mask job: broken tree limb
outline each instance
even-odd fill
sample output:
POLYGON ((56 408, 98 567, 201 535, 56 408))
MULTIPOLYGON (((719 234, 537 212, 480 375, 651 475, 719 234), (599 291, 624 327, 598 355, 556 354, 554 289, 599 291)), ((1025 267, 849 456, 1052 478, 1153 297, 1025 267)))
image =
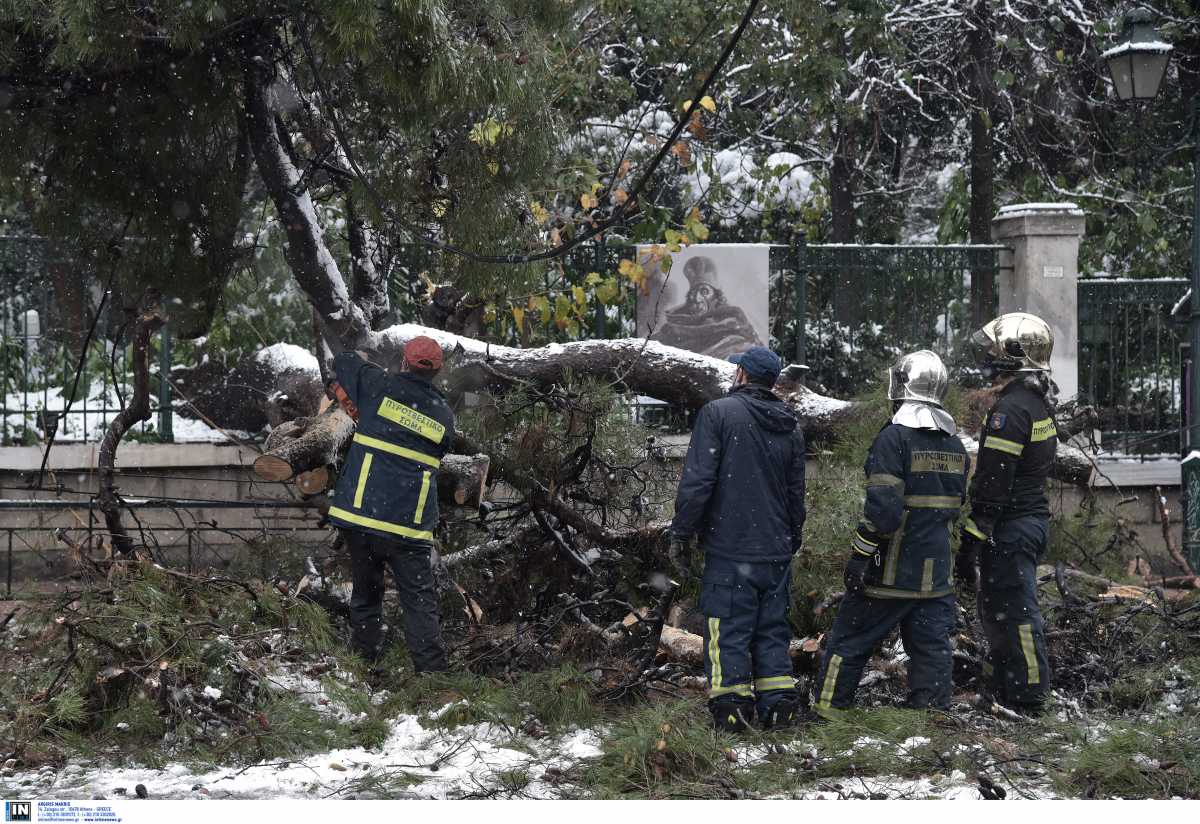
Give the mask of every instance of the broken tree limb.
POLYGON ((299 473, 336 463, 340 451, 353 435, 355 422, 337 405, 331 405, 326 411, 293 428, 276 438, 269 438, 265 445, 266 451, 255 459, 254 471, 260 478, 270 481, 282 481, 290 479, 299 473))
MULTIPOLYGON (((1155 491, 1157 511, 1159 516, 1165 545, 1170 556, 1179 568, 1188 576, 1194 579, 1198 576, 1188 561, 1183 555, 1172 534, 1170 520, 1170 511, 1167 505, 1167 500, 1161 487, 1156 486, 1155 491)), ((1190 588, 1200 588, 1194 584, 1190 588)))
POLYGON ((439 499, 460 506, 476 508, 487 498, 487 479, 491 462, 489 456, 482 454, 467 455, 457 454, 450 454, 444 457, 437 477, 439 499))

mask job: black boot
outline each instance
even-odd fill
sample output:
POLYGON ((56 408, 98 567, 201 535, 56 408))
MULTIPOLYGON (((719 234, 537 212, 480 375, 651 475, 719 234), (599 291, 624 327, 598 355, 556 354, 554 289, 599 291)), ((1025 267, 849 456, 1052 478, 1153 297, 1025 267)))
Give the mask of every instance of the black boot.
POLYGON ((763 730, 780 729, 790 727, 797 723, 806 706, 800 694, 794 690, 774 700, 768 707, 760 707, 759 714, 759 720, 763 730))
POLYGON ((730 694, 709 700, 709 707, 714 719, 714 726, 721 731, 735 733, 745 732, 750 726, 755 713, 755 706, 752 698, 730 694))

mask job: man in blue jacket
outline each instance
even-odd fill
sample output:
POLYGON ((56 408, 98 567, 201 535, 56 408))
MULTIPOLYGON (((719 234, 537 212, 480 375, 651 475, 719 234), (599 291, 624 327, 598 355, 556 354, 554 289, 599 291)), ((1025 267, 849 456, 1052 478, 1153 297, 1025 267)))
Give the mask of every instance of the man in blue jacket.
POLYGON ((442 348, 431 338, 420 336, 406 343, 400 374, 391 374, 353 352, 342 352, 333 363, 339 390, 358 411, 358 425, 332 497, 329 519, 342 529, 350 551, 353 581, 351 616, 353 647, 370 662, 380 656, 385 565, 392 570, 404 615, 406 641, 417 672, 442 671, 447 668, 431 565, 432 533, 438 522, 437 471, 454 438, 455 417, 444 396, 431 382, 442 366, 442 348))
POLYGON ((793 411, 771 391, 782 367, 779 357, 764 347, 754 347, 729 359, 739 366, 729 395, 704 405, 697 416, 677 495, 670 545, 671 561, 682 578, 689 576, 688 541, 696 535, 705 559, 699 606, 706 619, 704 636, 710 705, 716 727, 733 732, 744 731, 756 716, 765 728, 791 725, 800 707, 789 654, 790 561, 801 548, 805 509, 805 441, 793 411))
POLYGON ((947 371, 937 354, 924 350, 901 357, 890 373, 889 396, 893 403, 893 415, 874 440, 865 462, 865 496, 862 519, 851 540, 851 555, 844 572, 845 594, 828 637, 817 681, 816 712, 827 718, 852 705, 863 669, 873 651, 898 624, 908 661, 908 707, 948 707, 952 691, 952 655, 950 640, 955 614, 950 535, 965 497, 968 458, 952 417, 941 407, 949 385, 947 371))

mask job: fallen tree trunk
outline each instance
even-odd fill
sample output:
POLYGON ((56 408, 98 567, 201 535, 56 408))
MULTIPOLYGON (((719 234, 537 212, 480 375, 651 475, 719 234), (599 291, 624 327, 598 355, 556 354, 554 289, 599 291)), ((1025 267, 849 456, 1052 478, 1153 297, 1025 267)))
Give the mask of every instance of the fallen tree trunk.
MULTIPOLYGON (((452 398, 483 389, 499 390, 524 383, 547 385, 564 380, 568 372, 575 377, 589 377, 610 381, 627 391, 695 409, 727 392, 737 368, 728 362, 638 338, 583 341, 527 349, 499 346, 415 324, 400 324, 376 334, 373 360, 386 367, 401 361, 404 343, 421 334, 432 338, 443 347, 446 365, 439 382, 452 398)), ((342 419, 324 421, 314 429, 310 420, 301 443, 291 444, 277 454, 269 438, 264 465, 273 477, 290 470, 283 478, 326 465, 354 432, 343 412, 342 419)), ((794 409, 810 442, 828 439, 863 410, 862 405, 825 396, 794 384, 787 384, 786 402, 794 409)), ((277 351, 269 358, 260 353, 254 357, 256 380, 267 385, 263 372, 275 366, 287 380, 287 391, 282 393, 292 409, 312 407, 304 413, 316 417, 323 390, 315 357, 304 361, 289 351, 277 351)), ((1065 482, 1084 485, 1091 481, 1094 467, 1086 452, 1060 443, 1054 477, 1065 482)), ((454 451, 475 453, 468 443, 458 442, 454 451)), ((507 474, 493 465, 493 475, 508 480, 507 474)), ((964 437, 968 450, 977 451, 977 443, 964 437)), ((276 396, 274 408, 281 408, 281 396, 276 396)), ((262 393, 264 406, 270 393, 262 393)), ((230 425, 218 417, 217 423, 230 425)))

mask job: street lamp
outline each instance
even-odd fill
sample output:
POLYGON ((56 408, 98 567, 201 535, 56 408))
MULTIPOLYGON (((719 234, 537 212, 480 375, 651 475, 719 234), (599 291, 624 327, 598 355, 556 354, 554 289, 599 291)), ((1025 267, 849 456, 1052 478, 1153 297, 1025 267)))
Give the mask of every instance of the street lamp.
MULTIPOLYGON (((1182 475, 1185 498, 1184 527, 1184 545, 1193 569, 1200 570, 1200 92, 1192 99, 1193 163, 1193 194, 1191 268, 1190 362, 1186 377, 1187 445, 1188 454, 1182 463, 1182 475)), ((1125 40, 1102 54, 1120 100, 1148 100, 1157 96, 1173 47, 1164 41, 1154 26, 1154 14, 1146 9, 1137 9, 1125 18, 1125 40)))
POLYGON ((1122 101, 1137 100, 1151 100, 1157 96, 1173 47, 1162 40, 1154 25, 1154 14, 1145 8, 1132 11, 1125 19, 1123 42, 1104 52, 1100 57, 1106 63, 1117 94, 1122 101))

